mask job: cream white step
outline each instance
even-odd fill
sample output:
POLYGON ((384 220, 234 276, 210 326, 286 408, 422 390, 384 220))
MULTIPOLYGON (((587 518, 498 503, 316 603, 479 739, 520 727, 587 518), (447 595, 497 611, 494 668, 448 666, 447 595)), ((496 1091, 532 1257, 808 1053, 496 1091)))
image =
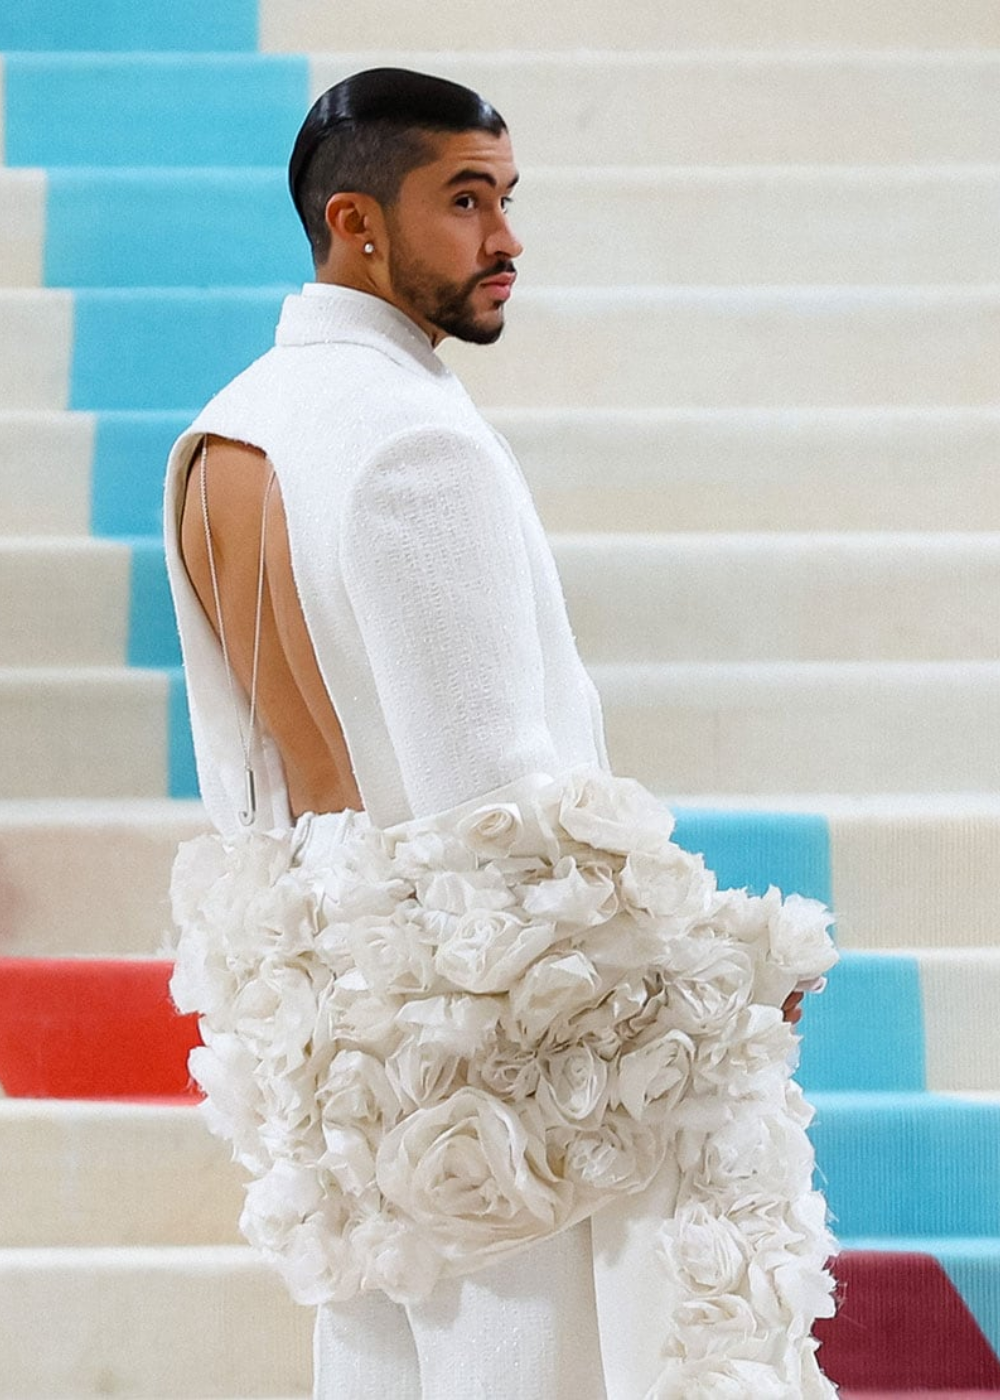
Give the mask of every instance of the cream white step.
MULTIPOLYGON (((578 642, 586 662, 816 660, 1000 660, 1000 635, 988 600, 1000 595, 1000 534, 700 534, 554 535, 552 540, 578 642)), ((125 663, 130 608, 130 550, 124 545, 98 539, 0 541, 0 592, 6 603, 0 618, 0 666, 110 666, 125 663)))
MULTIPOLYGON (((833 898, 838 914, 838 939, 844 947, 880 949, 953 945, 971 948, 995 944, 997 931, 997 888, 1000 883, 1000 798, 991 793, 853 795, 834 792, 713 792, 695 787, 679 796, 660 785, 666 801, 689 807, 812 812, 825 817, 829 832, 833 898)), ((0 863, 6 895, 0 915, 0 946, 4 955, 52 956, 158 954, 167 948, 171 927, 168 897, 169 874, 177 844, 207 828, 198 802, 0 802, 0 863)))
POLYGON ((557 54, 519 52, 458 54, 424 48, 416 52, 348 51, 340 38, 331 53, 312 56, 309 85, 314 96, 358 69, 386 63, 438 73, 476 88, 502 112, 511 132, 517 157, 522 164, 658 165, 979 163, 1000 160, 1000 126, 995 119, 1000 93, 1000 50, 817 53, 799 50, 788 40, 783 52, 678 52, 645 44, 639 54, 578 50, 557 54))
MULTIPOLYGON (((1000 279, 1000 166, 889 167, 755 166, 672 168, 587 167, 525 168, 517 193, 512 217, 526 250, 521 262, 526 285, 545 285, 846 283, 914 284, 995 281, 1000 279)), ((9 287, 34 287, 41 283, 45 234, 45 178, 42 172, 0 169, 0 282, 9 287)), ((270 200, 259 236, 274 222, 270 200)), ((275 193, 283 192, 283 172, 275 171, 275 193)), ((247 256, 246 282, 254 281, 252 260, 247 256)))
POLYGON ((860 409, 503 409, 489 415, 518 452, 545 524, 553 531, 979 530, 1000 528, 1000 409, 878 408, 860 409))
POLYGON ((651 287, 514 291, 505 336, 491 348, 446 341, 441 350, 480 404, 499 407, 808 406, 995 405, 1000 397, 995 366, 1000 360, 1000 286, 978 288, 738 288, 694 289, 651 287))
POLYGON ((684 794, 710 790, 749 793, 808 792, 854 793, 990 791, 1000 785, 1000 666, 996 663, 840 663, 703 664, 596 666, 592 672, 603 697, 612 767, 680 801, 684 794))
POLYGON ((865 0, 839 0, 836 5, 820 6, 809 0, 756 0, 751 7, 738 0, 700 0, 695 4, 658 0, 631 0, 627 6, 611 7, 596 0, 582 0, 573 6, 541 6, 528 0, 511 0, 501 8, 472 7, 458 0, 409 0, 404 7, 390 0, 373 0, 364 10, 331 6, 323 0, 260 0, 260 43, 264 50, 287 52, 364 47, 374 34, 386 34, 398 46, 432 45, 441 49, 582 48, 663 49, 802 46, 914 47, 956 47, 1000 44, 1000 18, 993 0, 955 0, 944 6, 932 0, 891 0, 874 6, 865 0))
MULTIPOLYGON (((1000 408, 874 408, 862 409, 499 409, 489 415, 515 448, 546 524, 553 531, 1000 530, 1000 408)), ((85 413, 0 411, 0 536, 88 534, 95 416, 85 413)), ((158 458, 135 462, 157 493, 164 464, 158 458)))
POLYGON ((0 1271, 4 1249, 14 1247, 225 1245, 242 1243, 237 1226, 243 1198, 243 1173, 230 1161, 227 1146, 208 1132, 199 1110, 190 1106, 86 1101, 0 1098, 0 1141, 5 1168, 0 1204, 0 1271))
MULTIPOLYGON (((978 287, 571 288, 515 291, 506 335, 491 348, 446 341, 442 351, 480 402, 492 408, 578 406, 617 408, 744 406, 996 406, 998 394, 995 366, 1000 359, 1000 284, 978 287)), ((67 400, 72 308, 68 293, 49 290, 0 290, 0 409, 63 408, 67 400)))
POLYGON ((161 672, 109 668, 47 669, 8 668, 0 670, 0 763, 5 797, 13 799, 37 797, 130 797, 161 796, 166 792, 168 680, 161 672))
POLYGON ((90 526, 91 464, 94 444, 95 418, 90 414, 50 411, 0 410, 0 536, 51 534, 56 535, 87 534, 90 526))
POLYGON ((125 663, 128 634, 130 583, 130 552, 127 546, 110 541, 70 538, 0 540, 0 595, 5 600, 0 615, 0 666, 113 666, 125 663))
POLYGON ((920 972, 923 1004, 928 1088, 932 1090, 995 1093, 1000 1085, 1000 1016, 996 1013, 1000 1000, 1000 949, 993 947, 974 950, 949 948, 920 952, 920 972))
POLYGON ((73 329, 73 301, 71 292, 60 290, 25 290, 0 288, 0 409, 61 409, 68 405, 69 383, 73 329))
POLYGON ((0 865, 5 896, 0 912, 0 950, 5 955, 55 956, 79 953, 112 955, 155 954, 163 950, 172 931, 168 895, 170 870, 177 845, 208 828, 200 802, 160 800, 73 801, 58 799, 0 803, 0 865))
POLYGON ((527 285, 705 284, 876 283, 887 285, 997 281, 1000 276, 1000 167, 896 167, 748 166, 644 169, 577 167, 524 170, 511 217, 526 250, 519 262, 527 285))
POLYGON ((1000 660, 1000 632, 991 600, 1000 596, 1000 534, 842 534, 556 535, 552 539, 578 644, 587 663, 678 662, 1000 660))
POLYGON ((0 286, 21 287, 39 285, 42 279, 45 236, 45 203, 46 185, 44 171, 24 169, 0 169, 0 286))
POLYGON ((208 1247, 13 1249, 0 1251, 0 1316, 4 1318, 3 1368, 0 1378, 0 1398, 18 1400, 118 1395, 140 1400, 208 1400, 212 1397, 299 1395, 310 1393, 312 1311, 292 1304, 279 1281, 244 1247, 208 1247))

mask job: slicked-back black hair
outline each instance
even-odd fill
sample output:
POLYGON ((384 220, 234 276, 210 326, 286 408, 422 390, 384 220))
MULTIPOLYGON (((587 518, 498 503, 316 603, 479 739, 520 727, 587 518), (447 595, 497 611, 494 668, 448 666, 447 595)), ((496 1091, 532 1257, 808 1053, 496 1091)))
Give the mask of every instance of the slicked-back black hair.
POLYGON ((498 136, 507 129, 500 114, 474 91, 445 79, 401 69, 381 68, 356 73, 327 90, 310 109, 298 134, 289 162, 289 185, 292 199, 309 239, 317 266, 324 261, 330 249, 330 233, 325 220, 325 206, 334 193, 346 191, 368 194, 385 207, 392 206, 406 173, 433 158, 426 134, 482 130, 498 136))

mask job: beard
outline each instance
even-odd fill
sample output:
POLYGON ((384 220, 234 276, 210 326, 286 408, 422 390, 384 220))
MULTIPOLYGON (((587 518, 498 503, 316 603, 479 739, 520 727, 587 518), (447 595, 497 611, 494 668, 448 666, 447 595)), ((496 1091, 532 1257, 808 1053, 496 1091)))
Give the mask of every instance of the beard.
POLYGON ((446 334, 467 342, 485 345, 495 343, 502 334, 504 327, 502 304, 497 305, 487 321, 482 320, 484 313, 475 311, 471 300, 481 281, 514 270, 513 262, 503 260, 487 271, 460 282, 447 280, 428 268, 404 246, 399 247, 398 236, 390 246, 389 270, 393 291, 410 305, 425 320, 446 334))

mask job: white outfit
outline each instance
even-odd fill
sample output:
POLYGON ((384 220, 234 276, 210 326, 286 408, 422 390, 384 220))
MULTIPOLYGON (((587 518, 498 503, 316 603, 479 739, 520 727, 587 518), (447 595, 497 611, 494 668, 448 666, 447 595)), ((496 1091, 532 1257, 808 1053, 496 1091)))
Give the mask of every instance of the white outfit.
POLYGON ((810 1400, 834 1393, 816 1368, 808 1330, 830 1295, 823 1203, 812 1191, 806 1114, 789 1075, 790 1033, 775 1010, 794 986, 820 975, 834 960, 818 905, 718 891, 702 862, 670 843, 671 818, 641 787, 608 774, 597 696, 577 654, 551 553, 516 462, 414 325, 385 302, 343 288, 310 286, 285 302, 274 348, 223 390, 176 443, 167 473, 166 550, 183 646, 202 796, 219 833, 180 850, 173 903, 182 931, 172 991, 180 1008, 200 1011, 205 1046, 192 1055, 192 1071, 207 1090, 210 1120, 253 1174, 242 1225, 302 1301, 322 1303, 316 1337, 317 1397, 418 1400, 713 1400, 723 1396, 810 1400), (259 831, 240 836, 234 815, 243 803, 243 761, 220 649, 182 567, 177 530, 186 472, 202 435, 211 433, 260 447, 273 464, 282 495, 296 586, 321 673, 342 726, 366 812, 291 819, 278 753, 265 737, 257 764, 259 831))

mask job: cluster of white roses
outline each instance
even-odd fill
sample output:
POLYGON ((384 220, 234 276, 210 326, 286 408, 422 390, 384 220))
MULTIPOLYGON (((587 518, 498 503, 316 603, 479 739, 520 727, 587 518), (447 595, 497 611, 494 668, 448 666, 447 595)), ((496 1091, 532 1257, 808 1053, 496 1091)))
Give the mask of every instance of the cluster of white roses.
MULTIPOLYGON (((206 1092, 209 1118, 253 1176, 241 1224, 248 1238, 279 1266, 295 1298, 310 1303, 348 1299, 364 1288, 379 1288, 400 1301, 425 1296, 441 1273, 459 1274, 585 1217, 616 1193, 640 1191, 671 1150, 683 1167, 678 1215, 663 1228, 665 1287, 677 1325, 661 1396, 721 1396, 743 1383, 743 1366, 779 1381, 790 1332, 802 1367, 811 1364, 810 1323, 830 1306, 822 1199, 811 1192, 806 1112, 790 1077, 795 1041, 778 1008, 792 989, 820 977, 834 961, 826 909, 812 900, 720 890, 702 860, 673 844, 671 815, 639 784, 588 768, 561 779, 521 783, 500 799, 383 831, 356 817, 344 839, 297 853, 290 833, 252 834, 230 844, 205 836, 182 847, 174 872, 174 913, 181 932, 172 989, 179 1008, 201 1013, 204 1046, 192 1053, 191 1070, 206 1092)), ((785 1395, 755 1383, 740 1395, 785 1395)))

